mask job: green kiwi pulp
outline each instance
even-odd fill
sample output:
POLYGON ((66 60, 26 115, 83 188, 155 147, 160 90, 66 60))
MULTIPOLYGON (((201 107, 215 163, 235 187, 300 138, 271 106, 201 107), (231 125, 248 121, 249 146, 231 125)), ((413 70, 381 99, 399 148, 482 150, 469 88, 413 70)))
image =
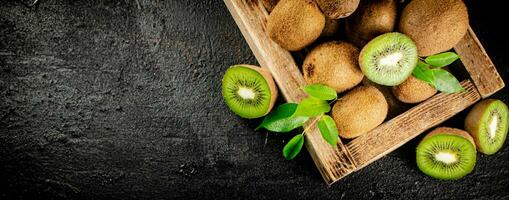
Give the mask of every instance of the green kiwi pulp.
POLYGON ((222 81, 222 92, 225 102, 233 112, 242 117, 250 119, 262 117, 268 113, 272 107, 276 98, 277 92, 272 78, 269 73, 258 67, 237 65, 239 66, 234 66, 228 69, 225 74, 222 81))
POLYGON ((496 153, 503 145, 505 141, 508 130, 509 111, 506 105, 502 101, 493 99, 487 99, 479 103, 470 111, 465 120, 465 128, 473 137, 479 151, 485 154, 490 155, 496 153))
POLYGON ((417 164, 420 170, 431 177, 444 180, 453 180, 461 178, 470 173, 474 168, 476 161, 476 152, 474 144, 466 138, 459 135, 441 133, 426 137, 421 141, 417 148, 416 157, 417 164))
POLYGON ((417 47, 411 39, 405 35, 397 32, 392 32, 381 35, 375 38, 366 44, 362 50, 359 57, 359 62, 361 69, 368 79, 381 85, 392 86, 398 85, 404 81, 410 76, 418 61, 418 56, 417 47))

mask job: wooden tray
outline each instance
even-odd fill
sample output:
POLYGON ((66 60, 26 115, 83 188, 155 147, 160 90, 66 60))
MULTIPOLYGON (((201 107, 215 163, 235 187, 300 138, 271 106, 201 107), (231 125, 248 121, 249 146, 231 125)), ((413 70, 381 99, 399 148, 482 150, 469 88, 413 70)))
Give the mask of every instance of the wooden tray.
MULTIPOLYGON (((351 173, 364 167, 391 152, 428 129, 441 123, 483 98, 487 97, 504 87, 504 83, 490 59, 471 28, 469 28, 468 32, 454 49, 460 56, 463 64, 470 75, 469 79, 464 80, 460 83, 465 87, 466 92, 454 94, 446 94, 440 93, 382 124, 373 130, 345 144, 340 140, 337 145, 338 148, 333 148, 323 140, 316 127, 310 127, 306 135, 305 145, 326 183, 331 184, 351 173)), ((289 102, 298 102, 307 96, 299 88, 305 85, 303 76, 290 53, 280 47, 266 35, 266 20, 269 15, 259 0, 224 0, 225 3, 260 65, 271 72, 284 98, 289 102)))

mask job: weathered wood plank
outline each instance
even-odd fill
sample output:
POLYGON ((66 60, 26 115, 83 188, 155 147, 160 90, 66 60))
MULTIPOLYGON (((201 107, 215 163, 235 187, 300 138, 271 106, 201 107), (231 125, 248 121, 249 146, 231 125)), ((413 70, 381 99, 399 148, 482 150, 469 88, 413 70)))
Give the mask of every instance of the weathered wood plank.
MULTIPOLYGON (((268 69, 272 74, 282 94, 288 102, 298 102, 307 96, 300 88, 306 84, 301 73, 293 58, 289 52, 283 49, 269 38, 265 31, 268 14, 259 0, 225 0, 224 1, 243 35, 258 61, 261 66, 268 69)), ((332 148, 329 144, 324 141, 314 123, 309 123, 304 126, 308 131, 306 134, 306 146, 312 157, 322 176, 327 183, 331 183, 340 178, 354 171, 355 167, 354 161, 341 141, 338 142, 338 148, 332 148)))
POLYGON ((463 39, 456 45, 454 49, 460 56, 462 62, 482 97, 485 98, 502 89, 505 85, 496 68, 478 39, 473 31, 470 27, 463 39))
POLYGON ((481 98, 474 85, 470 80, 466 80, 461 83, 465 87, 466 92, 451 94, 447 94, 441 93, 416 106, 404 113, 386 122, 375 129, 351 141, 347 146, 351 154, 358 165, 359 169, 386 155, 404 144, 428 129, 439 124, 453 116, 476 102, 481 98))

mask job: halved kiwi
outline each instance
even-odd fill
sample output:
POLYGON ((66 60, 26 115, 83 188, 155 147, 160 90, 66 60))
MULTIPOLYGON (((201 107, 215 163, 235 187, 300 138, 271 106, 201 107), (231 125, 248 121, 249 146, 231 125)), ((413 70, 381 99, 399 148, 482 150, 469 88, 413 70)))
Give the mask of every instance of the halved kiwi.
POLYGON ((419 168, 423 173, 435 178, 445 180, 453 180, 461 178, 473 171, 476 161, 476 151, 474 142, 471 136, 465 131, 457 129, 444 127, 439 127, 430 132, 419 144, 416 150, 416 161, 419 168))
POLYGON ((471 111, 470 111, 465 120, 465 130, 469 132, 473 137, 479 151, 485 154, 490 155, 496 153, 503 145, 505 141, 508 130, 509 111, 507 105, 500 100, 492 99, 487 99, 477 103, 471 111))
POLYGON ((270 73, 264 69, 256 66, 248 65, 237 65, 229 68, 223 77, 222 82, 222 94, 226 103, 232 111, 241 117, 250 119, 261 117, 269 113, 273 106, 277 97, 277 90, 273 79, 270 73))
POLYGON ((368 42, 361 51, 359 59, 360 68, 369 80, 382 85, 391 86, 398 85, 404 81, 410 76, 418 61, 418 56, 417 49, 414 43, 410 38, 403 34, 394 32, 381 35, 368 42))
POLYGON ((372 86, 358 86, 339 99, 334 105, 332 111, 332 116, 336 123, 340 136, 344 138, 354 138, 366 133, 381 124, 386 118, 388 111, 388 104, 383 94, 376 88, 372 86))

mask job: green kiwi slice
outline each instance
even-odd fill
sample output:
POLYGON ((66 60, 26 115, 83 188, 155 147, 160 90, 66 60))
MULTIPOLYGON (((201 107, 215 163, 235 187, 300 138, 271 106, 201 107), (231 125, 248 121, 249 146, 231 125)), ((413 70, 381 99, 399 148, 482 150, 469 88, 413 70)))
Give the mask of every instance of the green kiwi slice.
POLYGON ((222 94, 225 101, 229 108, 235 113, 241 117, 250 119, 262 117, 268 113, 273 106, 277 96, 277 90, 274 82, 269 72, 259 67, 248 65, 237 65, 229 68, 223 77, 222 82, 222 94))
POLYGON ((473 171, 476 161, 476 150, 473 140, 468 133, 462 130, 442 127, 443 128, 438 128, 428 134, 419 144, 416 151, 416 161, 419 168, 423 173, 435 178, 445 180, 453 180, 461 178, 473 171))
POLYGON ((465 120, 465 128, 473 137, 479 151, 485 154, 490 155, 495 153, 500 150, 504 143, 507 135, 508 129, 509 111, 507 105, 500 100, 492 99, 487 99, 477 103, 471 111, 470 111, 465 120))
POLYGON ((407 36, 403 34, 394 32, 381 35, 375 38, 366 44, 362 50, 359 57, 359 64, 362 71, 366 76, 370 80, 381 85, 392 86, 398 85, 404 81, 410 76, 418 61, 418 55, 417 48, 413 41, 407 36))

